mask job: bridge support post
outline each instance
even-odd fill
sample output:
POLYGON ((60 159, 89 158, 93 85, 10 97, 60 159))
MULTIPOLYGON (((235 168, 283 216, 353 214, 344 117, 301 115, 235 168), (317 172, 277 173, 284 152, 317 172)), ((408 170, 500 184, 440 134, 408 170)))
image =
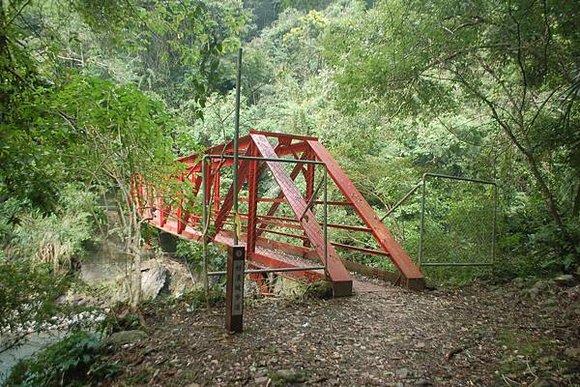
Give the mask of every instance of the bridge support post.
POLYGON ((245 247, 241 245, 234 245, 228 248, 227 272, 226 295, 226 312, 225 327, 227 331, 234 332, 243 332, 243 313, 244 293, 245 259, 245 247))
POLYGON ((178 237, 170 233, 160 230, 158 233, 159 244, 163 252, 170 254, 175 254, 177 247, 177 243, 178 237))

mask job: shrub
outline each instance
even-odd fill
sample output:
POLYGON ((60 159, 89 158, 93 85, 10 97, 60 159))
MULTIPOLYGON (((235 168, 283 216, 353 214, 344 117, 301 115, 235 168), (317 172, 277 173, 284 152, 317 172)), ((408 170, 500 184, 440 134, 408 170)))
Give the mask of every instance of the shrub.
POLYGON ((0 350, 15 345, 27 333, 27 329, 31 328, 36 330, 41 324, 55 314, 57 308, 56 301, 57 297, 62 294, 66 285, 65 278, 52 276, 46 267, 33 265, 29 260, 10 261, 0 258, 0 336, 4 337, 0 345, 0 350))
POLYGON ((54 212, 47 214, 43 213, 39 210, 24 209, 17 214, 11 214, 15 218, 12 230, 6 230, 5 233, 11 233, 11 238, 5 246, 6 255, 15 258, 32 258, 36 263, 45 264, 50 264, 54 272, 71 269, 73 258, 81 255, 84 250, 84 243, 93 238, 94 214, 96 195, 73 185, 64 187, 59 200, 59 206, 54 212))
POLYGON ((66 386, 85 385, 92 381, 101 381, 114 375, 118 370, 116 366, 105 363, 102 359, 100 354, 101 348, 100 343, 101 339, 99 335, 82 331, 78 331, 58 342, 49 346, 31 358, 20 361, 15 367, 6 381, 6 385, 15 386, 66 386))

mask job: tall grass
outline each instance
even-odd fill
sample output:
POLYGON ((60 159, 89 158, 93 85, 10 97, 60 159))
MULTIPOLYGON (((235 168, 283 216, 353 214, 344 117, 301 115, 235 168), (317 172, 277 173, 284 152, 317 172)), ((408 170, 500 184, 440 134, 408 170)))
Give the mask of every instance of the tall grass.
POLYGON ((24 206, 14 217, 13 226, 9 231, 9 236, 5 237, 4 254, 10 259, 30 259, 37 264, 50 265, 55 273, 71 270, 74 258, 81 258, 84 251, 84 244, 95 237, 94 228, 95 222, 96 194, 71 185, 63 189, 56 208, 53 212, 47 214, 37 210, 33 210, 24 206))

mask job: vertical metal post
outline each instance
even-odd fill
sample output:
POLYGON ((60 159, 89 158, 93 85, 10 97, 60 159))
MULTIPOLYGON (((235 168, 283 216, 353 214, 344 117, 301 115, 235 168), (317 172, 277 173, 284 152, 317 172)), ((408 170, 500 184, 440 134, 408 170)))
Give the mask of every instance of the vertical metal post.
POLYGON ((219 210, 220 206, 220 190, 221 178, 221 174, 219 166, 218 167, 215 172, 214 185, 214 210, 216 214, 219 210))
POLYGON ((228 250, 226 293, 226 312, 225 327, 227 331, 234 332, 243 332, 243 302, 244 290, 245 248, 242 246, 230 246, 228 250))
POLYGON ((159 216, 159 224, 160 226, 164 226, 166 222, 165 206, 164 205, 163 194, 158 191, 158 195, 159 195, 157 200, 158 202, 159 216))
MULTIPOLYGON (((238 194, 237 186, 238 184, 238 161, 239 151, 238 147, 239 137, 240 107, 241 76, 242 56, 242 48, 240 47, 238 51, 236 86, 235 113, 235 121, 233 145, 234 149, 233 178, 234 195, 233 200, 233 205, 234 217, 239 217, 238 194)), ((238 225, 236 219, 234 219, 234 245, 238 245, 238 233, 242 230, 238 230, 238 225)))
POLYGON ((183 184, 184 178, 183 173, 181 173, 178 178, 179 184, 179 196, 177 212, 176 211, 177 219, 177 234, 181 234, 186 227, 187 226, 184 218, 185 216, 183 209, 183 184))
POLYGON ((207 205, 206 196, 207 192, 206 188, 207 184, 206 177, 206 159, 204 156, 201 161, 202 187, 202 253, 204 276, 203 280, 204 282, 204 290, 206 298, 206 303, 209 303, 209 291, 208 268, 208 258, 207 235, 208 228, 207 205))
POLYGON ((493 184, 494 196, 493 220, 492 233, 492 264, 495 264, 496 244, 497 222, 498 199, 498 189, 497 184, 493 184))
POLYGON ((244 287, 245 253, 245 248, 239 245, 239 234, 241 230, 238 229, 239 208, 238 199, 239 139, 240 105, 241 79, 242 53, 242 48, 240 47, 238 53, 236 84, 235 117, 235 121, 233 145, 234 158, 233 169, 233 210, 234 214, 233 239, 233 246, 230 247, 228 256, 227 267, 226 298, 226 320, 225 324, 226 330, 236 332, 242 332, 243 328, 243 309, 244 287))
POLYGON ((424 175, 422 179, 422 191, 421 206, 420 229, 420 233, 418 253, 418 265, 421 266, 422 256, 423 253, 424 233, 425 207, 426 195, 426 176, 424 175))
POLYGON ((323 196, 323 224, 324 246, 324 257, 325 275, 328 275, 327 265, 328 259, 328 226, 327 228, 328 220, 327 206, 328 198, 328 172, 326 166, 323 166, 324 172, 323 177, 324 181, 323 183, 324 187, 323 196))
MULTIPOLYGON (((315 169, 315 164, 306 164, 306 172, 305 176, 306 184, 306 196, 305 198, 308 203, 314 204, 314 191, 315 169)), ((309 247, 311 246, 309 239, 305 239, 302 246, 309 247)), ((313 204, 311 207, 312 212, 315 213, 315 207, 313 204)), ((300 164, 295 165, 300 167, 300 164)), ((306 154, 302 157, 306 156, 306 154)), ((292 174, 291 177, 292 179, 292 174)))

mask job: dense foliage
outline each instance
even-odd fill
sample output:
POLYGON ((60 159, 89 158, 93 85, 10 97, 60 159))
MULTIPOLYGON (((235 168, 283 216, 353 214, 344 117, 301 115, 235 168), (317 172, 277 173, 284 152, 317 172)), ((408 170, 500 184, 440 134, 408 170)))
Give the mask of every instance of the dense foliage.
MULTIPOLYGON (((31 262, 47 244, 62 249, 49 261, 65 263, 80 254, 93 226, 99 222, 94 201, 104 193, 116 193, 126 228, 123 235, 127 252, 139 260, 140 224, 129 201, 131 179, 138 174, 154 180, 168 171, 174 156, 232 138, 235 50, 241 43, 244 49, 242 135, 251 128, 319 136, 379 214, 385 214, 427 171, 498 181, 500 204, 498 252, 505 261, 516 263, 514 274, 537 275, 547 272, 575 270, 579 262, 580 218, 580 114, 578 110, 580 75, 578 13, 573 1, 356 1, 284 1, 254 0, 241 3, 210 0, 150 1, 46 1, 0 0, 0 235, 3 245, 3 261, 31 262), (74 211, 67 200, 71 189, 94 192, 92 210, 74 211)), ((469 225, 476 214, 477 194, 467 190, 449 194, 449 188, 432 186, 435 207, 428 224, 441 241, 449 240, 448 219, 469 225)), ((413 255, 417 251, 419 204, 412 201, 385 220, 413 255)), ((352 214, 342 208, 330 214, 332 222, 347 222, 352 214)), ((347 244, 355 237, 346 231, 332 235, 347 244)), ((383 262, 360 256, 355 258, 380 266, 383 262)))
MULTIPOLYGON (((168 3, 135 0, 124 2, 2 0, 0 6, 0 233, 2 245, 0 260, 5 272, 0 287, 3 298, 11 299, 1 306, 13 309, 13 313, 3 310, 2 328, 8 331, 27 319, 41 321, 42 317, 28 312, 32 307, 41 310, 51 305, 61 288, 46 289, 52 280, 47 275, 63 275, 81 257, 88 241, 98 239, 96 228, 104 220, 97 206, 108 194, 118 206, 122 228, 114 231, 135 263, 135 283, 140 283, 140 221, 129 198, 133 179, 138 175, 153 181, 175 169, 172 163, 180 131, 192 124, 188 119, 197 120, 208 96, 214 90, 220 90, 229 83, 222 62, 227 54, 239 45, 238 36, 247 18, 236 4, 197 0, 168 3), (50 271, 35 267, 48 262, 50 271), (27 286, 32 280, 38 286, 27 286)), ((139 299, 137 286, 134 302, 139 299)))
POLYGON ((75 386, 101 382, 107 378, 113 376, 117 371, 116 366, 99 361, 104 349, 101 343, 100 335, 83 331, 77 331, 57 343, 50 345, 32 358, 20 361, 11 373, 5 385, 16 386, 75 386))
MULTIPOLYGON (((423 172, 432 172, 497 181, 499 185, 500 213, 499 254, 527 274, 573 269, 579 264, 580 217, 580 165, 579 161, 580 117, 578 110, 579 68, 577 9, 567 1, 527 1, 507 2, 490 0, 469 2, 379 1, 375 2, 339 1, 305 7, 300 1, 279 11, 278 19, 245 45, 245 111, 242 115, 244 127, 320 136, 378 211, 386 211, 414 185, 423 172)), ((447 208, 455 209, 444 216, 470 225, 478 200, 477 195, 465 192, 466 200, 450 197, 445 189, 433 186, 439 219, 447 208)), ((230 130, 223 120, 232 109, 231 98, 214 95, 215 105, 205 110, 205 120, 195 126, 206 135, 230 130)), ((418 208, 417 200, 394 213, 388 220, 392 229, 403 228, 408 250, 416 251, 418 208)), ((432 225, 443 236, 449 233, 442 223, 432 225)), ((335 212, 338 221, 349 215, 335 212)), ((345 242, 353 236, 343 235, 345 242)))

